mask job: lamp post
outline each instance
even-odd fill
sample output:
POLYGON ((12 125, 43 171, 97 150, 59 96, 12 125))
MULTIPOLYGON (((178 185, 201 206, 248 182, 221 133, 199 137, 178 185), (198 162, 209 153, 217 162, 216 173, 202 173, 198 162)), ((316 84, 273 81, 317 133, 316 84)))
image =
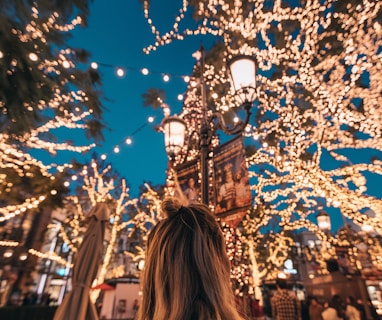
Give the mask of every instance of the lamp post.
MULTIPOLYGON (((208 189, 208 155, 213 133, 217 128, 222 129, 225 134, 231 135, 241 133, 248 123, 250 118, 252 105, 255 98, 256 86, 256 73, 255 62, 253 58, 249 56, 239 56, 235 57, 228 62, 228 75, 231 85, 231 92, 234 96, 235 100, 245 111, 246 115, 244 120, 237 123, 232 127, 228 127, 225 122, 221 113, 215 112, 210 116, 206 96, 207 85, 204 78, 204 50, 202 46, 197 57, 200 64, 201 114, 202 114, 201 123, 199 129, 196 133, 199 137, 200 172, 201 174, 201 197, 202 203, 209 204, 208 189), (216 119, 218 124, 211 127, 210 123, 215 123, 216 119)), ((165 119, 163 123, 163 127, 165 138, 165 145, 168 156, 172 161, 180 153, 184 146, 186 140, 185 135, 187 129, 184 121, 178 117, 171 116, 165 119)), ((191 145, 187 145, 188 150, 191 145)), ((193 132, 190 137, 195 133, 193 132)))
POLYGON ((321 230, 325 232, 329 232, 331 229, 331 222, 330 217, 325 211, 321 211, 316 216, 318 227, 321 230))

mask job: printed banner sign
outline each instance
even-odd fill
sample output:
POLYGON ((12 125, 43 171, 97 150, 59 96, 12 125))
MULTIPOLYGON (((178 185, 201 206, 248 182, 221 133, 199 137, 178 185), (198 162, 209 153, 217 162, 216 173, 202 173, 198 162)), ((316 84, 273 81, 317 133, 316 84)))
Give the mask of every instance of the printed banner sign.
POLYGON ((252 201, 245 155, 242 136, 239 136, 224 144, 217 147, 214 151, 215 190, 215 213, 225 222, 229 225, 235 227, 238 225, 246 213, 247 209, 251 206, 252 201))
POLYGON ((336 251, 338 267, 339 271, 343 273, 344 275, 348 275, 355 274, 356 270, 351 261, 349 255, 349 248, 347 247, 336 247, 336 251))
POLYGON ((191 203, 195 203, 200 202, 201 193, 200 189, 198 164, 197 160, 193 160, 195 161, 190 161, 185 163, 177 168, 177 176, 180 188, 183 194, 187 199, 191 203))

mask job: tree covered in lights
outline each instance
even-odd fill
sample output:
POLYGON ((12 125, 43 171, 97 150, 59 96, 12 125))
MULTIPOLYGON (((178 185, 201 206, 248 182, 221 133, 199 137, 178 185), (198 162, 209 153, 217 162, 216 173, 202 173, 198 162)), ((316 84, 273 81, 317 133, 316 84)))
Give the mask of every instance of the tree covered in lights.
POLYGON ((147 236, 151 230, 161 218, 161 199, 163 199, 164 191, 163 186, 152 186, 146 183, 140 187, 140 194, 134 207, 130 210, 128 219, 121 227, 121 237, 122 241, 120 251, 125 256, 127 256, 130 263, 130 269, 128 274, 133 275, 138 275, 142 267, 142 263, 144 263, 146 248, 147 236))
POLYGON ((60 231, 59 235, 61 242, 66 244, 70 251, 75 264, 76 252, 77 252, 87 227, 87 215, 91 209, 98 203, 102 202, 106 203, 110 211, 110 218, 109 223, 106 228, 106 233, 103 259, 95 282, 99 284, 104 282, 105 278, 112 278, 117 271, 118 266, 115 263, 121 231, 124 227, 127 220, 125 216, 130 207, 135 207, 137 200, 130 197, 128 185, 124 179, 119 178, 117 174, 113 172, 110 165, 102 165, 102 162, 93 159, 91 163, 76 167, 74 172, 76 179, 76 195, 69 196, 65 200, 65 208, 66 214, 64 220, 58 222, 60 226, 60 231))
MULTIPOLYGON (((152 44, 143 49, 147 54, 175 40, 183 40, 186 36, 210 34, 219 39, 221 51, 214 48, 215 59, 206 59, 204 78, 208 87, 209 108, 220 111, 230 117, 232 113, 228 107, 236 104, 230 92, 225 68, 226 60, 238 54, 246 54, 255 57, 257 65, 257 88, 252 119, 243 134, 251 151, 247 159, 253 194, 252 216, 247 216, 242 225, 250 247, 259 242, 265 233, 273 229, 280 234, 307 229, 317 234, 322 240, 337 245, 346 245, 340 237, 331 237, 319 230, 314 217, 322 209, 333 215, 343 215, 345 219, 361 227, 366 224, 381 236, 382 230, 382 201, 377 190, 372 188, 372 181, 381 181, 382 168, 381 153, 381 115, 382 25, 381 16, 382 4, 376 1, 336 0, 286 1, 228 0, 208 1, 189 0, 179 4, 179 13, 171 30, 160 33, 150 12, 150 1, 144 1, 144 14, 155 38, 152 44), (190 30, 183 19, 192 14, 198 24, 190 30)), ((200 114, 200 96, 197 87, 189 86, 184 103, 184 115, 200 114)), ((266 268, 266 263, 256 263, 255 255, 252 260, 261 275, 266 268)), ((282 267, 283 259, 268 260, 276 269, 282 267)), ((279 249, 286 250, 289 242, 280 238, 278 242, 279 249)), ((199 125, 197 119, 184 117, 190 127, 199 125)))
POLYGON ((0 231, 4 236, 1 243, 1 250, 16 246, 14 252, 31 250, 32 256, 40 249, 36 243, 29 241, 26 226, 33 226, 44 215, 50 215, 49 210, 43 211, 42 207, 51 208, 62 205, 62 197, 68 189, 63 184, 69 164, 54 164, 54 157, 57 153, 65 151, 81 153, 90 150, 102 137, 102 114, 103 110, 100 99, 100 78, 96 70, 88 68, 89 53, 79 48, 70 48, 68 44, 70 33, 74 28, 85 25, 89 10, 89 0, 50 1, 0 0, 0 201, 0 231), (82 136, 89 139, 88 145, 79 145, 75 142, 77 138, 82 136), (19 228, 24 230, 15 238, 13 232, 19 228))
MULTIPOLYGON (((160 217, 160 207, 163 188, 159 186, 152 186, 148 183, 140 187, 140 196, 132 199, 129 194, 129 187, 125 180, 112 170, 110 165, 100 160, 95 156, 91 163, 82 165, 78 163, 73 164, 72 172, 74 179, 73 183, 77 186, 75 195, 68 196, 65 200, 65 216, 63 221, 57 221, 60 229, 59 234, 60 242, 65 243, 70 253, 64 253, 60 256, 53 255, 45 258, 56 259, 59 263, 72 266, 76 261, 76 254, 87 227, 87 215, 93 206, 100 201, 106 203, 110 210, 110 218, 105 237, 104 246, 104 255, 94 285, 101 284, 107 279, 129 276, 135 276, 139 262, 144 260, 146 240, 147 235, 160 217)), ((96 289, 92 295, 94 300, 99 293, 96 289)))

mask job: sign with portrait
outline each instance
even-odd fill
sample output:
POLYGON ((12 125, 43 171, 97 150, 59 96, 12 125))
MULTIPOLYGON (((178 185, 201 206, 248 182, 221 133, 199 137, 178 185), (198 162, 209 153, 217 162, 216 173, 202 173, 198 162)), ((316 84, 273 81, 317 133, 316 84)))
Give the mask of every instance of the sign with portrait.
POLYGON ((176 172, 177 170, 177 175, 178 181, 181 191, 190 203, 200 202, 200 185, 198 165, 197 159, 193 161, 189 161, 177 167, 176 172))
POLYGON ((338 267, 339 271, 343 273, 345 275, 351 275, 356 273, 356 269, 351 261, 349 254, 349 247, 336 247, 336 251, 338 267))
POLYGON ((225 222, 231 226, 237 226, 244 216, 252 201, 248 173, 246 163, 245 152, 243 144, 243 138, 239 136, 222 145, 217 147, 214 151, 215 193, 215 213, 225 222))

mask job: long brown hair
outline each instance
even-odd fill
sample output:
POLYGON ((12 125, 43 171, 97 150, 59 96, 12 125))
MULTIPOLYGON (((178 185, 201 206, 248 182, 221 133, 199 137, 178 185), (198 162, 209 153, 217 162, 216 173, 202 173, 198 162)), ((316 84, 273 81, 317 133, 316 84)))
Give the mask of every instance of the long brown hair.
POLYGON ((168 217, 159 222, 150 233, 148 239, 145 264, 141 279, 142 289, 142 301, 139 308, 137 320, 237 320, 242 319, 236 309, 230 282, 230 264, 226 253, 224 236, 217 222, 207 206, 199 204, 182 205, 177 199, 169 198, 162 201, 162 208, 168 217))

